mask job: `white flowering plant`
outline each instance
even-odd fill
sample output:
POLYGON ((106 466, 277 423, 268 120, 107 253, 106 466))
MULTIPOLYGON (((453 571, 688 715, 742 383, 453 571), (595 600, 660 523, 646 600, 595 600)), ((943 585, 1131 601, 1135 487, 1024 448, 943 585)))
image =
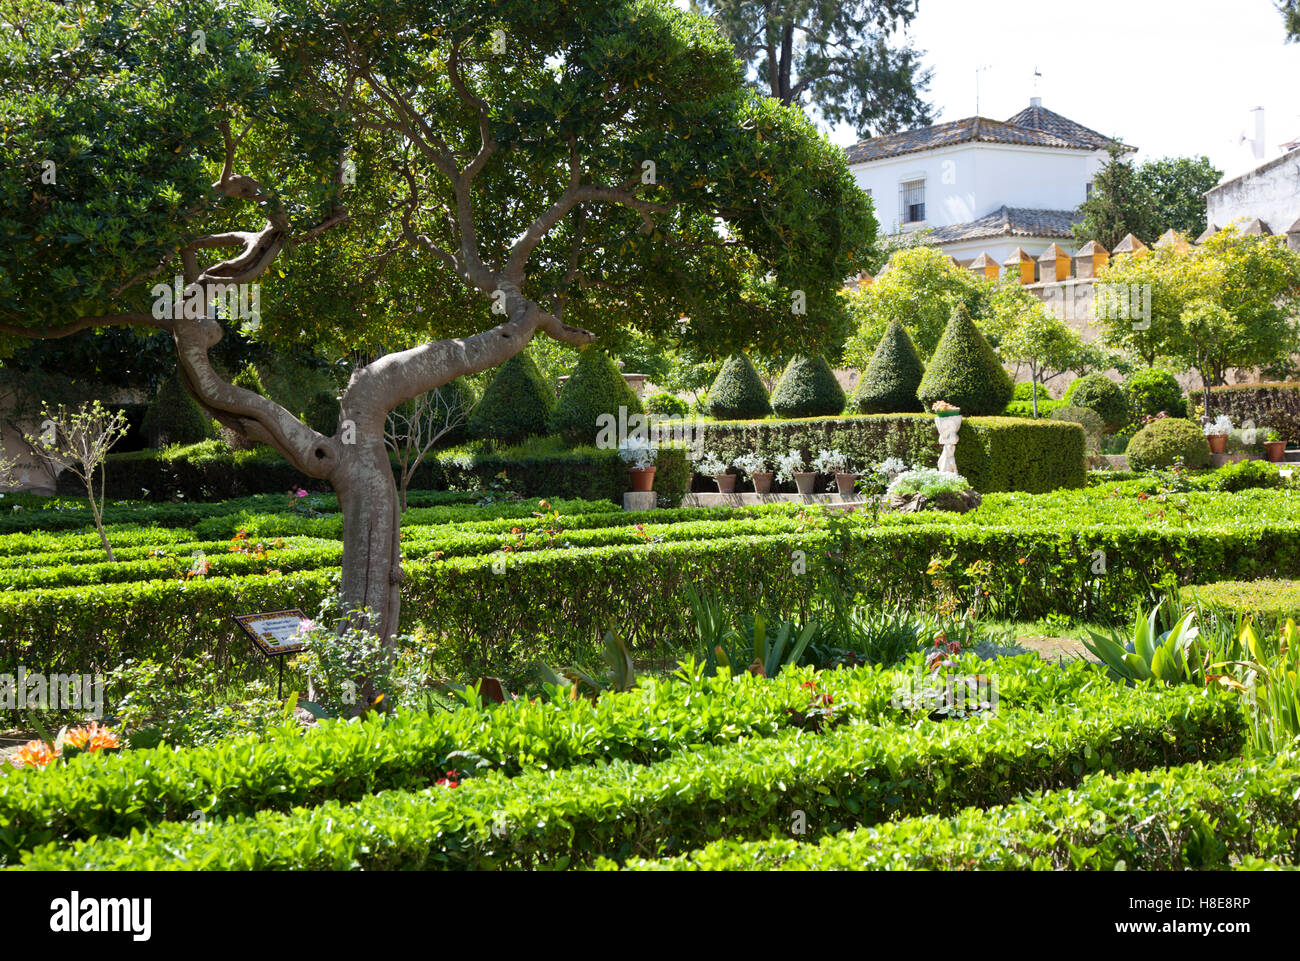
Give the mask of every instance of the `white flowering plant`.
POLYGON ((1204 434, 1207 436, 1229 435, 1233 430, 1233 426, 1230 417, 1226 415, 1220 415, 1213 423, 1207 424, 1204 428, 1204 434))
POLYGON ((848 473, 848 458, 841 451, 833 449, 829 450, 822 449, 812 461, 812 470, 822 474, 848 473))
POLYGON ((784 481, 792 481, 795 474, 807 471, 802 455, 797 451, 792 449, 788 454, 778 456, 776 463, 778 479, 784 481))
POLYGON ((909 469, 905 461, 897 457, 890 457, 876 465, 875 472, 885 476, 889 482, 891 482, 909 469))
POLYGON ((634 437, 630 437, 624 445, 619 448, 618 453, 621 459, 633 470, 645 470, 655 466, 658 449, 643 439, 634 437))
POLYGON ((697 465, 697 470, 700 474, 708 476, 718 476, 726 473, 728 466, 726 462, 717 457, 714 453, 706 451, 700 460, 697 465))
POLYGON ((889 495, 909 496, 915 494, 921 494, 931 497, 943 493, 961 493, 969 488, 969 482, 960 475, 939 471, 933 468, 919 468, 902 473, 891 482, 888 491, 889 495))
POLYGON ((768 472, 768 466, 766 460, 756 451, 736 457, 731 464, 745 474, 751 476, 768 472))

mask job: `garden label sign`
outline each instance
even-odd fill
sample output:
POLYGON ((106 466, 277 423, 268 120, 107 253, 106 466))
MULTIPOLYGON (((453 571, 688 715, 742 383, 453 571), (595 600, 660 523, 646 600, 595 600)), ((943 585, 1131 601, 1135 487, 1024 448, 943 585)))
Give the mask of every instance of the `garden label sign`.
POLYGON ((295 609, 234 616, 236 620, 263 654, 269 657, 276 657, 303 651, 306 645, 300 641, 293 640, 297 635, 302 621, 306 619, 302 611, 295 609))

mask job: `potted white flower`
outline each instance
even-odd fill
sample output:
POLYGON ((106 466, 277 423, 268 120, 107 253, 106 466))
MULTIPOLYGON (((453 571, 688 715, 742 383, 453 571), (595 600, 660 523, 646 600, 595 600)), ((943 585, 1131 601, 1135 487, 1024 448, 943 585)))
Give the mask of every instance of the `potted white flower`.
POLYGON ((1233 428, 1231 420, 1227 415, 1220 415, 1214 422, 1205 424, 1204 433, 1212 453, 1217 453, 1221 454, 1226 452, 1227 439, 1233 428))
POLYGON ((736 481, 736 475, 728 473, 728 465, 714 454, 710 452, 706 452, 696 468, 699 473, 713 478, 717 485, 720 493, 730 493, 734 492, 736 481))
POLYGON ((808 471, 806 465, 800 452, 792 449, 788 454, 779 456, 777 460, 777 478, 783 481, 789 481, 793 480, 800 495, 812 495, 817 475, 815 471, 808 471))
POLYGON ((858 474, 850 472, 847 456, 838 450, 833 449, 820 451, 813 461, 812 466, 815 472, 834 475, 838 492, 841 497, 848 498, 854 494, 858 474))
POLYGON ((755 494, 769 494, 774 476, 765 459, 760 454, 753 452, 739 456, 733 462, 733 466, 748 475, 753 483, 755 494))
POLYGON ((653 490, 653 482, 656 471, 656 462, 658 449, 642 439, 633 437, 628 439, 624 446, 620 447, 618 452, 621 459, 628 464, 633 492, 649 492, 653 490))

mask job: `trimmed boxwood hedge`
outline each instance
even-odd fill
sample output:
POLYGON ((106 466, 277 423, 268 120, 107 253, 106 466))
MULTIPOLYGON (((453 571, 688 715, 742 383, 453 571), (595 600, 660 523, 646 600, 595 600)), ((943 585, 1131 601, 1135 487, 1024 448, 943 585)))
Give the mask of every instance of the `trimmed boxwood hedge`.
POLYGON ((1300 580, 1266 580, 1254 581, 1226 581, 1191 586, 1183 590, 1184 600, 1199 603, 1212 610, 1232 616, 1249 617, 1260 630, 1272 631, 1282 627, 1289 618, 1300 623, 1300 580))
POLYGON ((556 398, 527 350, 510 358, 498 368, 469 418, 468 429, 470 436, 516 442, 526 437, 545 434, 549 418, 556 398))
POLYGON ((763 418, 773 413, 767 391, 752 361, 743 353, 736 353, 727 359, 708 391, 707 403, 710 416, 722 420, 739 419, 745 420, 763 418))
POLYGON ((53 842, 23 855, 28 869, 394 869, 570 866, 605 857, 621 860, 634 853, 672 854, 726 837, 762 838, 800 809, 818 834, 891 817, 1009 801, 1021 792, 1079 782, 1086 774, 1226 757, 1242 745, 1243 721, 1238 700, 1213 691, 1085 690, 1043 710, 1008 710, 985 725, 931 725, 926 729, 853 723, 818 734, 797 731, 683 752, 646 767, 615 759, 607 765, 525 771, 511 779, 497 772, 465 779, 458 788, 379 792, 347 806, 335 801, 286 813, 264 811, 247 818, 158 825, 146 834, 65 844, 53 842))
POLYGON ((926 369, 904 327, 896 320, 891 320, 867 367, 863 372, 852 399, 853 409, 866 414, 912 412, 919 412, 922 408, 917 392, 926 369))
POLYGON ((1184 466, 1195 469, 1207 466, 1210 462, 1210 450, 1202 429, 1192 422, 1179 418, 1163 418, 1146 425, 1132 438, 1125 451, 1130 467, 1137 471, 1171 466, 1178 457, 1182 459, 1184 466))
POLYGON ((838 415, 844 411, 846 400, 844 392, 825 358, 821 354, 813 356, 800 355, 793 358, 788 364, 771 396, 771 407, 776 416, 784 418, 826 417, 838 415))
POLYGON ((973 321, 964 305, 958 304, 930 360, 918 390, 918 396, 925 409, 930 410, 936 402, 946 401, 957 406, 968 416, 996 415, 1003 411, 1012 398, 1014 388, 1010 377, 985 338, 973 321))

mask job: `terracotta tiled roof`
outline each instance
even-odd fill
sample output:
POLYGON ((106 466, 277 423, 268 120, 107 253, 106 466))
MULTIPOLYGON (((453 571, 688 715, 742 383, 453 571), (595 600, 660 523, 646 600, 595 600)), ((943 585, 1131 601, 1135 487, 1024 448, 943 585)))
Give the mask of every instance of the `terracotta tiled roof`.
POLYGON ((859 163, 970 142, 981 142, 1080 150, 1105 149, 1115 142, 1101 134, 1044 108, 1033 105, 1005 122, 975 117, 899 133, 880 136, 854 144, 845 151, 850 164, 859 163))
POLYGON ((929 234, 926 240, 939 244, 1007 237, 1072 238, 1071 226, 1078 220, 1078 214, 1072 211, 1003 207, 990 214, 971 222, 935 228, 929 234))
POLYGON ((1116 141, 1059 114, 1037 105, 1032 105, 1008 119, 1007 123, 1043 132, 1077 146, 1094 149, 1108 149, 1116 141))

